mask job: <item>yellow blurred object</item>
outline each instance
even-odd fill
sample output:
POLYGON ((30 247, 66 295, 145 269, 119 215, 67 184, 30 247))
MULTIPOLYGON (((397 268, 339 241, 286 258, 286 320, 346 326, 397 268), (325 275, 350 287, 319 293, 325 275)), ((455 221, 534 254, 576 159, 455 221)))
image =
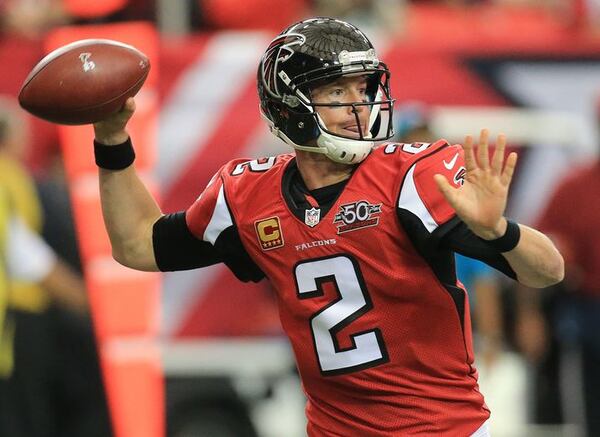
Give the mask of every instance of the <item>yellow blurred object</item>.
POLYGON ((12 345, 14 330, 14 321, 10 319, 7 311, 8 305, 8 293, 9 287, 6 269, 5 249, 8 225, 11 212, 9 198, 6 191, 0 185, 0 379, 9 376, 12 371, 13 361, 12 345))
POLYGON ((25 312, 40 313, 46 310, 50 303, 51 298, 40 286, 34 283, 21 282, 12 280, 8 295, 8 304, 10 308, 25 312))
POLYGON ((15 321, 9 317, 4 319, 2 327, 0 331, 0 379, 7 379, 12 373, 14 366, 14 359, 13 348, 15 329, 15 321))
POLYGON ((2 202, 0 209, 0 257, 3 261, 0 273, 0 378, 7 378, 12 372, 14 363, 13 350, 13 343, 15 326, 7 310, 12 309, 27 312, 40 313, 46 310, 50 302, 49 296, 38 284, 19 281, 8 282, 5 258, 5 240, 9 217, 13 214, 18 215, 29 228, 37 233, 41 233, 42 223, 42 214, 41 207, 32 178, 18 161, 8 156, 0 156, 0 185, 3 191, 2 202))
MULTIPOLYGON (((33 180, 27 171, 19 161, 8 156, 0 156, 0 182, 6 191, 13 210, 33 232, 40 234, 42 229, 43 220, 41 207, 33 180)), ((47 308, 50 302, 50 298, 38 284, 20 281, 12 281, 8 296, 8 304, 11 308, 27 312, 42 312, 47 308)))
POLYGON ((7 191, 11 204, 15 211, 28 227, 37 233, 41 232, 43 223, 41 206, 39 202, 36 189, 33 180, 25 168, 16 159, 6 156, 0 155, 0 181, 7 191))

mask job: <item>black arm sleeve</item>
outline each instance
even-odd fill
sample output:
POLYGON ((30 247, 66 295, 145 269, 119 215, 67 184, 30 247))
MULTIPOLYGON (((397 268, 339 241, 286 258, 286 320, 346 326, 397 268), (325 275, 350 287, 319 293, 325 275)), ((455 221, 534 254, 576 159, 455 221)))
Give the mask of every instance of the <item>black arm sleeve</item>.
MULTIPOLYGON (((516 274, 502 255, 485 241, 477 236, 456 216, 437 228, 431 234, 415 215, 405 209, 398 209, 397 214, 399 219, 419 253, 433 265, 437 273, 449 259, 441 255, 449 251, 458 253, 465 256, 479 260, 500 271, 516 280, 516 274)), ((449 273, 444 270, 445 274, 437 274, 446 278, 449 273)))
POLYGON ((169 214, 162 217, 154 224, 153 231, 153 246, 155 258, 157 265, 161 271, 172 271, 187 270, 212 265, 223 261, 220 255, 217 251, 210 243, 199 240, 189 230, 186 222, 184 212, 180 212, 173 214, 169 214))
POLYGON ((187 225, 184 211, 164 216, 156 222, 153 228, 153 245, 155 258, 157 265, 161 271, 179 271, 208 266, 221 262, 225 263, 238 279, 245 282, 251 281, 256 282, 260 281, 265 275, 249 256, 242 245, 237 228, 232 226, 223 231, 216 240, 214 245, 198 239, 192 234, 187 225))
POLYGON ((467 257, 479 260, 500 271, 512 278, 516 280, 516 274, 502 254, 490 245, 483 239, 474 234, 467 226, 467 225, 456 217, 434 231, 432 235, 437 240, 440 247, 451 250, 467 257))
POLYGON ((215 242, 215 247, 222 255, 223 261, 238 279, 244 282, 258 282, 265 277, 264 273, 249 256, 242 243, 237 227, 234 225, 224 230, 220 235, 215 242))

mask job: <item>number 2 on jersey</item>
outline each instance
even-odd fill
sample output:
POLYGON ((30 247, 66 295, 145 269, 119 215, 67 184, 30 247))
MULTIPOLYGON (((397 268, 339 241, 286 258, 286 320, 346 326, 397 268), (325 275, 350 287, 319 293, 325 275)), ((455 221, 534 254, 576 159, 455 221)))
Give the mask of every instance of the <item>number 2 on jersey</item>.
POLYGON ((294 272, 299 299, 308 299, 323 295, 322 283, 333 282, 339 295, 338 299, 325 307, 311 317, 310 323, 316 352, 321 370, 324 375, 337 375, 370 368, 388 361, 388 356, 381 332, 376 328, 351 334, 352 347, 345 349, 340 348, 337 337, 338 332, 372 309, 372 303, 369 296, 357 262, 347 255, 339 255, 332 257, 305 261, 296 265, 294 272))
POLYGON ((247 169, 252 172, 263 172, 268 170, 275 164, 277 157, 269 157, 267 158, 257 159, 249 161, 244 162, 237 165, 234 169, 231 174, 233 176, 237 176, 242 174, 247 169))

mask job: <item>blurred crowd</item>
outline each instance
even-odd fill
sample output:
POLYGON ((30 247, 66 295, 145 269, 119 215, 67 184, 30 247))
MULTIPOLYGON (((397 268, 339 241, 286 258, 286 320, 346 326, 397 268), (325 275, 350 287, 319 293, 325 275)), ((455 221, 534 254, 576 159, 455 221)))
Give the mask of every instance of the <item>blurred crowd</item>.
POLYGON ((360 23, 385 28, 392 32, 403 28, 403 18, 413 7, 442 6, 461 10, 480 7, 493 6, 542 9, 566 24, 578 27, 596 26, 600 20, 600 7, 596 0, 382 0, 288 0, 284 9, 277 0, 250 0, 243 2, 232 0, 184 0, 177 7, 164 0, 105 0, 101 2, 93 2, 78 0, 3 0, 0 4, 2 19, 2 28, 5 33, 14 33, 33 38, 58 25, 67 24, 97 23, 128 20, 140 20, 160 21, 164 14, 169 15, 169 8, 187 11, 185 27, 196 30, 211 29, 260 29, 279 30, 299 17, 313 15, 336 16, 360 23), (167 11, 161 15, 163 8, 167 11))
MULTIPOLYGON (((70 212, 69 193, 59 151, 59 138, 53 127, 25 115, 17 106, 14 99, 27 72, 43 54, 43 38, 48 31, 59 26, 134 20, 154 21, 158 26, 169 21, 168 11, 173 2, 162 0, 0 0, 0 61, 20 64, 19 76, 4 77, 0 87, 0 190, 9 192, 15 211, 32 230, 43 237, 66 268, 55 282, 40 284, 13 284, 0 294, 0 434, 13 437, 110 436, 107 408, 83 282, 75 229, 70 212)), ((508 284, 484 265, 465 258, 457 259, 458 276, 470 291, 482 385, 489 384, 491 390, 501 362, 519 360, 527 371, 528 421, 543 424, 579 423, 589 437, 600 436, 600 323, 600 234, 595 227, 600 224, 600 162, 594 161, 573 171, 560 183, 533 224, 553 237, 567 261, 567 277, 561 285, 543 291, 531 290, 508 284)), ((453 10, 496 6, 540 9, 573 31, 595 32, 600 26, 600 1, 588 0, 286 0, 283 8, 281 0, 181 0, 185 13, 179 28, 186 32, 206 32, 231 29, 265 29, 276 32, 302 16, 319 15, 344 18, 359 25, 402 38, 406 16, 413 9, 442 5, 453 10)), ((401 103, 397 118, 397 141, 432 141, 427 106, 401 103)))

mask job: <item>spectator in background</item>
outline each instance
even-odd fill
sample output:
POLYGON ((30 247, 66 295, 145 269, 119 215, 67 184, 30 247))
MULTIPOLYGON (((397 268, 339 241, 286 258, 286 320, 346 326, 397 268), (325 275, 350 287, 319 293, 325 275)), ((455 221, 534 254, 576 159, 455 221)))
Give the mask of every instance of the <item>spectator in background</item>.
MULTIPOLYGON (((8 195, 16 213, 30 231, 40 234, 43 226, 43 215, 34 181, 22 163, 25 155, 26 132, 21 113, 14 103, 8 99, 0 99, 0 181, 4 190, 8 195)), ((65 289, 52 289, 50 298, 53 298, 63 306, 76 313, 83 315, 87 314, 87 303, 85 291, 81 286, 81 280, 77 278, 77 285, 65 283, 65 289)), ((18 283, 11 292, 14 296, 15 301, 23 299, 27 292, 19 293, 18 283)), ((30 304, 34 307, 43 309, 45 305, 41 304, 30 304)), ((74 275, 67 278, 75 282, 74 275)), ((46 300, 43 296, 39 299, 46 300)))
POLYGON ((565 422, 579 424, 589 437, 600 436, 600 315, 600 203, 600 159, 581 168, 573 169, 557 188, 540 217, 538 227, 552 237, 564 257, 566 268, 566 275, 550 317, 546 321, 542 312, 542 298, 530 289, 529 298, 522 301, 519 335, 519 342, 533 362, 542 359, 550 350, 551 339, 548 332, 554 332, 557 337, 561 353, 559 374, 570 379, 560 386, 566 388, 561 394, 565 422), (546 324, 552 325, 548 330, 546 324))
POLYGON ((559 344, 554 316, 560 303, 560 296, 564 293, 562 285, 548 288, 542 293, 537 290, 519 287, 516 293, 515 339, 517 346, 530 365, 532 374, 528 381, 529 389, 531 394, 528 409, 529 422, 546 425, 562 425, 568 417, 563 419, 562 393, 560 362, 561 349, 559 344))
POLYGON ((9 251, 1 258, 20 265, 19 269, 8 269, 11 277, 8 287, 0 292, 0 314, 4 315, 0 324, 0 435, 14 437, 69 437, 88 436, 107 437, 110 433, 107 410, 100 378, 90 321, 87 312, 86 292, 81 277, 56 256, 38 235, 42 228, 42 211, 33 180, 19 161, 25 152, 24 125, 20 119, 20 113, 9 100, 0 100, 0 194, 4 203, 0 209, 0 220, 6 220, 7 206, 11 209, 8 243, 0 251, 9 251))
POLYGON ((62 258, 75 270, 81 273, 82 268, 72 211, 69 189, 61 155, 57 152, 49 156, 45 171, 36 178, 35 182, 44 217, 42 229, 42 236, 55 251, 62 258))

